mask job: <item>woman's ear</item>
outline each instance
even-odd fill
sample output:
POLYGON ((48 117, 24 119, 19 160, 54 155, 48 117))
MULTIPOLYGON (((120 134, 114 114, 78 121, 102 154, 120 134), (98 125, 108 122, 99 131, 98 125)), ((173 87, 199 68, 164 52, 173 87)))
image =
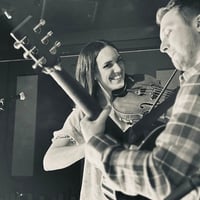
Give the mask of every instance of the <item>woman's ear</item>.
POLYGON ((194 18, 195 27, 198 32, 200 32, 200 14, 198 15, 194 18))

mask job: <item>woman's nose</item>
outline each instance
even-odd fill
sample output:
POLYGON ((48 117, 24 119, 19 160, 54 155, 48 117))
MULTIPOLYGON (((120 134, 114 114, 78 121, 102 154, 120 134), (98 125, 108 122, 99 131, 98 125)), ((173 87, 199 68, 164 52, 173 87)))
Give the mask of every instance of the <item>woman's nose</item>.
POLYGON ((117 63, 115 63, 114 66, 114 71, 116 72, 120 72, 122 70, 121 66, 117 63))

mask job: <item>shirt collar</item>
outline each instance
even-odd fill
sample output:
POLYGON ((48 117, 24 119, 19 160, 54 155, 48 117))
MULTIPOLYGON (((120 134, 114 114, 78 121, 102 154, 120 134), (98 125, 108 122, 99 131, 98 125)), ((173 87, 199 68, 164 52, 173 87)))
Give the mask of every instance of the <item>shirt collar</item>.
POLYGON ((200 63, 196 65, 195 66, 190 68, 186 71, 181 74, 179 78, 179 79, 181 83, 186 81, 190 79, 193 75, 198 74, 200 73, 200 63))
POLYGON ((102 85, 99 81, 98 83, 101 89, 102 90, 98 92, 98 95, 100 99, 99 98, 100 102, 103 97, 101 95, 103 94, 104 97, 107 103, 107 104, 111 104, 110 103, 112 100, 112 98, 106 90, 102 85))

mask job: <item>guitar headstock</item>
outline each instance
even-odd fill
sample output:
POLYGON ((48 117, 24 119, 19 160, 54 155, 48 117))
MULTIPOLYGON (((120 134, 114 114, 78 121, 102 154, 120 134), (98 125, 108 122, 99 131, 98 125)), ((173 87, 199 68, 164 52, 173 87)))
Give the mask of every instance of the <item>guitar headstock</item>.
POLYGON ((57 65, 59 60, 58 49, 61 45, 61 42, 55 39, 53 31, 49 30, 46 31, 45 28, 46 21, 43 19, 39 19, 39 21, 35 21, 32 16, 28 16, 15 28, 14 28, 10 34, 15 41, 14 44, 14 48, 18 49, 22 48, 24 50, 24 54, 23 55, 25 59, 30 59, 34 60, 33 69, 39 68, 38 67, 42 68, 42 71, 48 73, 48 70, 52 68, 56 65, 57 65))

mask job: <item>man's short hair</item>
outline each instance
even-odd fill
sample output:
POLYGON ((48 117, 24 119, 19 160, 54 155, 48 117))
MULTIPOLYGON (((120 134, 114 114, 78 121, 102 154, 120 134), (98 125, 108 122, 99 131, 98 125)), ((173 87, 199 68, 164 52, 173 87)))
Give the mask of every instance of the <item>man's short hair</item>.
POLYGON ((162 19, 165 14, 173 8, 177 7, 179 11, 179 12, 183 17, 187 23, 190 23, 192 18, 196 15, 200 14, 200 0, 170 0, 166 6, 164 7, 159 8, 156 15, 156 21, 158 25, 160 24, 162 19))

